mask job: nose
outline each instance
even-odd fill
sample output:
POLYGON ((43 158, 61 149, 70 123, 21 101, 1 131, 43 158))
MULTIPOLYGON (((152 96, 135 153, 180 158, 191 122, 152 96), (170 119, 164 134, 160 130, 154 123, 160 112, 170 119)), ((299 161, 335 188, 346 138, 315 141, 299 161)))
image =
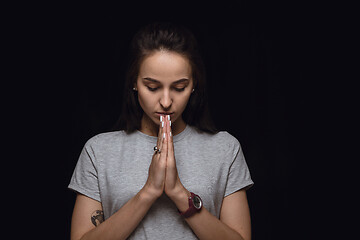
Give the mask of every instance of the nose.
POLYGON ((160 103, 161 107, 165 110, 167 110, 171 108, 172 102, 173 102, 171 97, 169 91, 166 91, 166 89, 163 93, 162 98, 161 96, 160 103))

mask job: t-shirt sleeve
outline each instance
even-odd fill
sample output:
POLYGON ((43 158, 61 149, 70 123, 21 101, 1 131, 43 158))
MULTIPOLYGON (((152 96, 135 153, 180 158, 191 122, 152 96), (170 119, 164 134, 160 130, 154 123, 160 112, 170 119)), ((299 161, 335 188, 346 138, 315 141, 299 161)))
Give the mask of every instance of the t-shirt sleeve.
POLYGON ((98 173, 96 163, 95 155, 93 149, 91 145, 91 139, 85 145, 81 152, 80 156, 77 163, 71 179, 68 188, 91 198, 96 200, 100 202, 101 201, 99 188, 98 177, 98 173))
POLYGON ((236 143, 234 150, 233 160, 229 169, 228 177, 225 192, 225 197, 235 192, 245 188, 246 190, 250 188, 254 183, 251 178, 249 169, 245 160, 244 155, 241 148, 240 144, 237 140, 236 143))

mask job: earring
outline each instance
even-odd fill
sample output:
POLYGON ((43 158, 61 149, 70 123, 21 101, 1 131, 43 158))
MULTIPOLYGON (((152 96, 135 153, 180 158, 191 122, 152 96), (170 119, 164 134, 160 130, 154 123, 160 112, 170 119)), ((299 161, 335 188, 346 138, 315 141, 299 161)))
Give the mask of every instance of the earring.
POLYGON ((195 90, 196 89, 192 89, 192 94, 195 90))
POLYGON ((138 90, 134 87, 133 90, 136 91, 138 90))

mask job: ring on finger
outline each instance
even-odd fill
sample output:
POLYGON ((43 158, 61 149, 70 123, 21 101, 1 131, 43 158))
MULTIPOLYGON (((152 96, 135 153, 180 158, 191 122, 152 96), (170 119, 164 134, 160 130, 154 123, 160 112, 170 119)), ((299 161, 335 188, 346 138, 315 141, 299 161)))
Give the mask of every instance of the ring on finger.
POLYGON ((156 145, 154 148, 155 153, 158 154, 156 153, 161 153, 161 151, 156 145))

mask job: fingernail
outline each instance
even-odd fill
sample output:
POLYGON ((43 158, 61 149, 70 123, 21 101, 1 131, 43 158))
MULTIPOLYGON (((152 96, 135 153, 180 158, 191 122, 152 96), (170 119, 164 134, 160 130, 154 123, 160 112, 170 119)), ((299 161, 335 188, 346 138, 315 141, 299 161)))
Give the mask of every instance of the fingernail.
POLYGON ((171 121, 169 121, 170 126, 171 128, 171 121))
POLYGON ((170 120, 170 115, 167 115, 168 120, 170 120))
POLYGON ((160 116, 160 121, 163 122, 163 116, 160 116))
POLYGON ((162 124, 162 129, 164 126, 164 122, 162 122, 161 126, 162 124))
POLYGON ((170 132, 169 134, 170 138, 172 136, 172 132, 170 132))
POLYGON ((163 134, 163 138, 165 139, 166 138, 166 134, 164 132, 163 134))

